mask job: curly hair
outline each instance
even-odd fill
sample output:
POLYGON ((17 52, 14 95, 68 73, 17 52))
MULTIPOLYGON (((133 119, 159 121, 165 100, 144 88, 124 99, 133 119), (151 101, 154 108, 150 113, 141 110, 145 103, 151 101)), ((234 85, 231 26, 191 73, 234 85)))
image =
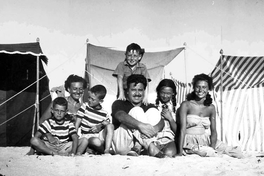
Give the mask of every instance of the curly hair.
POLYGON ((158 107, 160 100, 159 93, 162 88, 165 87, 170 87, 173 91, 174 95, 173 95, 171 100, 173 105, 173 112, 177 111, 176 110, 176 93, 177 95, 175 83, 170 79, 164 79, 161 81, 160 82, 156 88, 157 96, 155 103, 155 105, 157 105, 158 107))
POLYGON ((76 82, 81 82, 83 83, 83 87, 84 89, 87 88, 87 81, 83 78, 77 75, 71 74, 73 75, 70 75, 67 79, 64 84, 65 89, 68 93, 68 89, 71 87, 71 83, 76 82))
MULTIPOLYGON (((211 77, 207 75, 202 73, 203 74, 195 75, 192 81, 193 88, 195 87, 198 81, 206 81, 208 84, 209 90, 212 90, 213 88, 213 84, 212 79, 211 77)), ((212 99, 210 94, 207 94, 204 103, 205 106, 210 106, 212 103, 212 99)), ((193 100, 195 100, 196 96, 195 92, 193 91, 187 95, 187 99, 188 101, 193 100)))
POLYGON ((146 89, 147 83, 147 78, 146 80, 145 76, 138 74, 134 74, 130 75, 127 79, 127 87, 129 88, 131 83, 134 83, 136 86, 138 83, 142 83, 144 87, 144 91, 146 89))

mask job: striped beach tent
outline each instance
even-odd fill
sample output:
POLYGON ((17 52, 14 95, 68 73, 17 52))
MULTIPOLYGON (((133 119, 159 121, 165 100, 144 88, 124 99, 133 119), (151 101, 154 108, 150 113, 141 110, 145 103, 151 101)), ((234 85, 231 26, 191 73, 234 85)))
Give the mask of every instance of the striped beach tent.
POLYGON ((221 118, 221 128, 222 140, 229 145, 237 146, 238 145, 245 151, 264 151, 264 110, 264 57, 254 57, 234 56, 222 55, 211 74, 215 86, 216 98, 216 102, 221 109, 219 114, 221 118))

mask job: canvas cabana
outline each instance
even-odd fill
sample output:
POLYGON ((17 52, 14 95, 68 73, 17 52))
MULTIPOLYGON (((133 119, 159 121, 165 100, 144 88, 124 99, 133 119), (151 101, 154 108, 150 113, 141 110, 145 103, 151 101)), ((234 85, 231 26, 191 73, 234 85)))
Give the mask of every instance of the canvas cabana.
POLYGON ((43 67, 42 63, 47 64, 47 59, 45 55, 43 55, 39 42, 33 43, 9 44, 0 44, 0 117, 0 146, 29 146, 29 142, 32 135, 37 127, 38 119, 41 114, 48 106, 51 100, 49 91, 48 78, 43 67))

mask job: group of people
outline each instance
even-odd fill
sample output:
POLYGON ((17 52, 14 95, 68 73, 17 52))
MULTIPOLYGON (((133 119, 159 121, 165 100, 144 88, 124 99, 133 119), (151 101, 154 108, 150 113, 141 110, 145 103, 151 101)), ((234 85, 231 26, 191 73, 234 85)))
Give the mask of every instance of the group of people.
POLYGON ((160 158, 196 154, 200 156, 214 156, 225 154, 239 158, 243 157, 241 150, 237 147, 228 146, 217 139, 216 124, 216 112, 209 92, 213 87, 212 80, 208 75, 202 74, 196 75, 193 79, 193 92, 187 96, 186 101, 182 102, 178 110, 176 104, 176 87, 174 83, 171 79, 164 79, 160 81, 156 88, 157 97, 154 104, 149 103, 147 99, 148 91, 148 85, 151 80, 145 65, 140 62, 144 54, 144 50, 137 44, 133 43, 127 46, 124 62, 119 63, 112 76, 117 76, 117 83, 118 87, 117 98, 112 105, 112 111, 110 115, 105 111, 101 105, 107 92, 106 88, 102 85, 96 85, 88 90, 88 100, 82 100, 84 91, 87 87, 87 82, 82 78, 76 75, 70 75, 65 82, 65 90, 69 92, 69 97, 59 97, 55 98, 46 112, 41 116, 39 129, 31 140, 31 145, 38 153, 52 155, 81 155, 86 153, 95 154, 115 154, 137 156, 142 154, 160 158))

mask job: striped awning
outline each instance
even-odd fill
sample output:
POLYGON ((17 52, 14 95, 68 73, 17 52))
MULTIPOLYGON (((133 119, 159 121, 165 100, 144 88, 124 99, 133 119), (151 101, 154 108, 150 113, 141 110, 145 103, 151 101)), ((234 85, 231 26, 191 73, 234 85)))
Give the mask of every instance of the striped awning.
POLYGON ((235 56, 231 56, 223 55, 221 60, 221 57, 212 73, 213 81, 215 88, 216 92, 220 89, 221 81, 221 61, 222 63, 222 71, 223 79, 222 77, 223 86, 223 90, 242 89, 246 88, 263 87, 264 85, 264 56, 260 57, 255 57, 235 56))

